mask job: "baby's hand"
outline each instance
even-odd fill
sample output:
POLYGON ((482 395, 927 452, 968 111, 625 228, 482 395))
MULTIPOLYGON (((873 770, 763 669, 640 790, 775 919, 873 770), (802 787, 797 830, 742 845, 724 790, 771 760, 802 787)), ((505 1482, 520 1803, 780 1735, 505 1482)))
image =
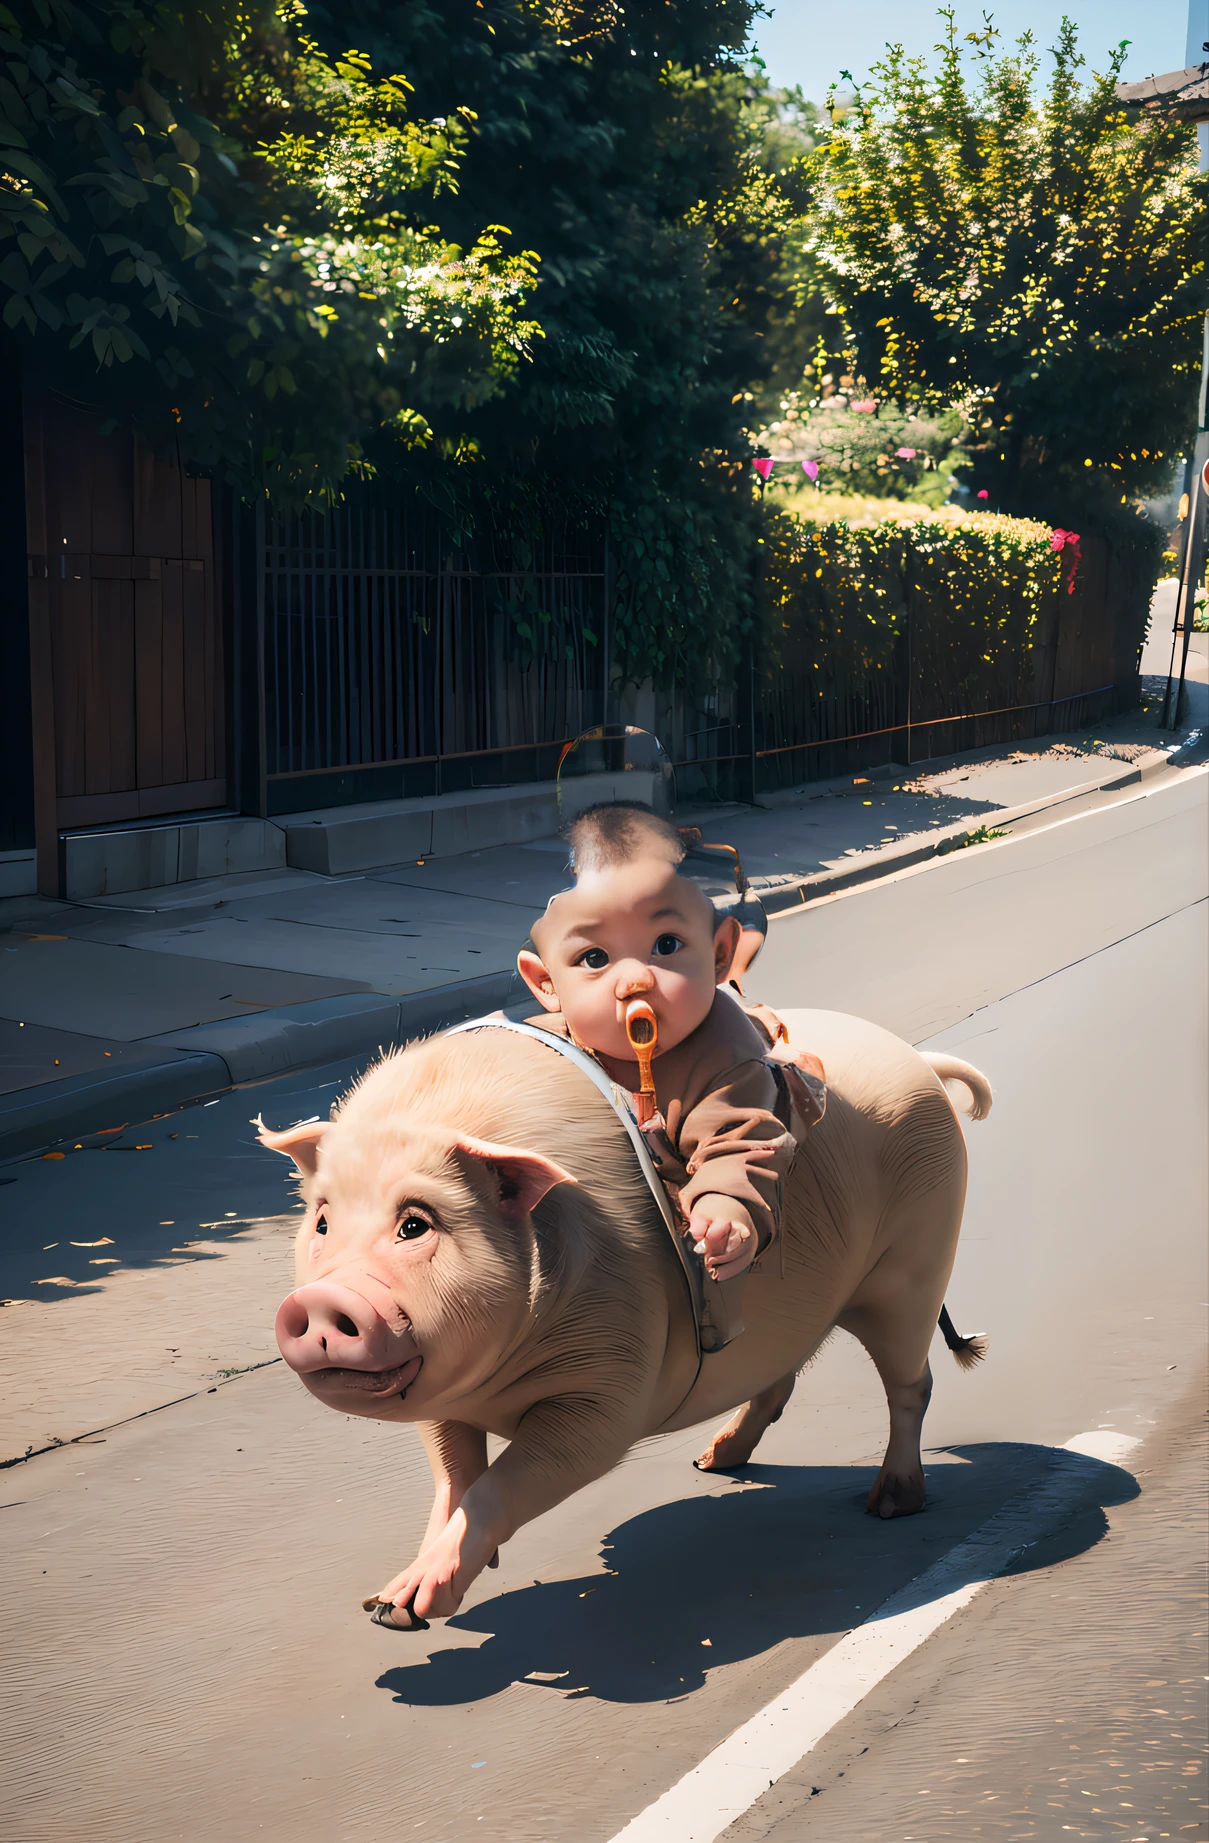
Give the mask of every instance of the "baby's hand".
POLYGON ((699 1198, 693 1206, 688 1229, 696 1253, 704 1256, 707 1273, 713 1280, 728 1280, 744 1272, 755 1258, 758 1237, 751 1217, 745 1206, 730 1197, 718 1194, 709 1194, 699 1198))

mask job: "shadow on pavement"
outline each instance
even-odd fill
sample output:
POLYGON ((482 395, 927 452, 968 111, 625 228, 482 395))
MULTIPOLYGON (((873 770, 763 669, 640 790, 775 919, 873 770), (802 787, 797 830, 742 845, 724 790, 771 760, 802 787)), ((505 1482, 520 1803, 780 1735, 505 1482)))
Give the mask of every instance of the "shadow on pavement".
MULTIPOLYGON (((649 1510, 618 1526, 601 1546, 606 1574, 533 1585, 489 1599, 444 1623, 456 1631, 488 1634, 483 1645, 434 1652, 427 1661, 390 1667, 376 1681, 403 1705, 436 1707, 480 1701, 523 1679, 539 1701, 552 1692, 622 1703, 672 1701, 704 1686, 707 1670, 763 1656, 788 1640, 842 1632, 863 1622, 887 1597, 928 1568, 1017 1493, 1052 1477, 1054 1465, 1068 1466, 1079 1483, 1061 1528, 1019 1555, 1012 1572, 1047 1566, 1094 1546, 1108 1530, 1102 1508, 1139 1495, 1136 1480, 1119 1468, 1048 1448, 999 1443, 950 1449, 966 1463, 928 1468, 930 1503, 922 1517, 883 1523, 862 1514, 875 1468, 748 1466, 729 1495, 684 1498, 649 1510)), ((400 1633, 401 1648, 423 1642, 400 1633)))

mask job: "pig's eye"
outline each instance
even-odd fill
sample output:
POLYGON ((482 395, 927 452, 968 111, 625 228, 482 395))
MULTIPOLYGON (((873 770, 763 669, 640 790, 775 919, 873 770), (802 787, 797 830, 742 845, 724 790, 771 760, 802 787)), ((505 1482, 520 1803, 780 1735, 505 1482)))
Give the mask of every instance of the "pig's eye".
POLYGON ((607 951, 599 947, 588 948, 579 958, 577 964, 586 967, 591 970, 601 970, 609 964, 609 957, 607 951))
POLYGON ((432 1225, 424 1218, 414 1213, 408 1213, 400 1219, 397 1229, 397 1239, 404 1241, 409 1241, 417 1239, 428 1232, 432 1225))
POLYGON ((314 1232, 318 1235, 326 1235, 328 1228, 326 1217, 321 1213, 316 1220, 314 1232))
POLYGON ((668 932, 660 935, 655 942, 653 951, 658 957, 669 957, 677 952, 683 944, 680 938, 673 933, 668 932))

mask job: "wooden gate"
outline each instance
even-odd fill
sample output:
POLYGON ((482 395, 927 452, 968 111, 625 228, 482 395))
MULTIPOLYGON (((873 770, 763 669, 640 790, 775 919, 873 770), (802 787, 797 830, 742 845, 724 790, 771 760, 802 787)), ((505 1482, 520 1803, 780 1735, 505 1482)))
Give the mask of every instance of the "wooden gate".
POLYGON ((127 432, 105 433, 96 419, 51 398, 26 399, 25 436, 36 802, 40 856, 62 829, 118 823, 222 805, 227 797, 222 633, 216 594, 209 482, 192 479, 127 432))

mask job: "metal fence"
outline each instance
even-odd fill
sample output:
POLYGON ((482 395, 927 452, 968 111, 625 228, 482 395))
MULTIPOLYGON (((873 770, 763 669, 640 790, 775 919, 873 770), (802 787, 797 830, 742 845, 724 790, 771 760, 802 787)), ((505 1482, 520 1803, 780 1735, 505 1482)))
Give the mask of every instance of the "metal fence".
POLYGON ((573 529, 548 540, 519 566, 501 567, 488 542, 455 551, 430 513, 363 498, 328 513, 260 514, 257 540, 263 606, 266 776, 271 810, 282 812, 326 803, 329 796, 367 798, 441 792, 551 776, 560 744, 604 716, 605 566, 603 543, 573 529))
POLYGON ((1116 604, 1111 559, 1089 558, 1078 596, 1062 598, 1019 672, 984 709, 970 710, 928 608, 907 606, 901 646, 890 668, 856 682, 840 681, 801 635, 790 659, 761 672, 749 661, 730 680, 690 695, 609 685, 609 558, 604 534, 566 529, 522 560, 497 555, 489 536, 453 549, 433 512, 362 493, 331 513, 257 514, 255 539, 263 653, 266 810, 278 814, 337 804, 553 779, 563 743, 599 721, 631 721, 656 730, 676 765, 681 799, 741 799, 889 759, 901 763, 1076 726, 1127 704, 1136 693, 1136 620, 1116 604))

